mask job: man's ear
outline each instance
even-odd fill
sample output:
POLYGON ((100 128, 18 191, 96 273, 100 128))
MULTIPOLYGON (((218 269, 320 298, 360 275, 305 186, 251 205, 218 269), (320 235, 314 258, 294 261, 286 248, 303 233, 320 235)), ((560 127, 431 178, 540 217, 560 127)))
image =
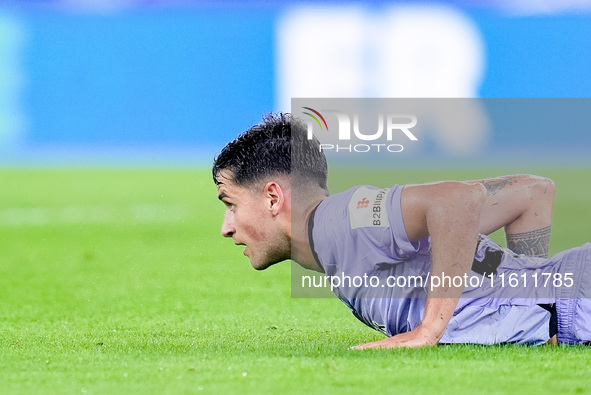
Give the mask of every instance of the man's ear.
POLYGON ((263 193, 264 197, 267 202, 267 208, 269 208, 274 216, 280 213, 283 209, 286 203, 286 199, 287 197, 284 189, 281 185, 274 181, 270 181, 265 185, 263 193))

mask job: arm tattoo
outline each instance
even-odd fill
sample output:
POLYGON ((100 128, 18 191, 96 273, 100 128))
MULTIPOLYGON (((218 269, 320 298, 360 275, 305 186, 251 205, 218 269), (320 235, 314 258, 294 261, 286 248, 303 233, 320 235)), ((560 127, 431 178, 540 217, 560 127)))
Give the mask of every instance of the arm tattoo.
POLYGON ((485 188, 487 190, 488 196, 496 195, 499 192, 507 185, 512 185, 515 181, 515 177, 511 176, 505 176, 505 177, 483 180, 482 184, 485 188))
POLYGON ((529 256, 547 258, 548 256, 551 232, 551 226, 550 226, 530 232, 511 234, 507 234, 506 239, 508 248, 517 253, 529 256))

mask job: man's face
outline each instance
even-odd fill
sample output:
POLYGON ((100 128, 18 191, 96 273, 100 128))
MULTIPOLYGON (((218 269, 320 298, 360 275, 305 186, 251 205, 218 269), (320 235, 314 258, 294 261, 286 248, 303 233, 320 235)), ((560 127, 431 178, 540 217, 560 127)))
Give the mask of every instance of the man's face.
POLYGON ((236 245, 246 245, 243 254, 249 258, 253 267, 258 270, 263 270, 275 263, 290 258, 291 248, 289 237, 282 229, 271 209, 272 202, 263 190, 251 191, 232 182, 231 172, 222 171, 218 179, 218 197, 226 206, 225 214, 221 232, 224 237, 231 237, 236 245))

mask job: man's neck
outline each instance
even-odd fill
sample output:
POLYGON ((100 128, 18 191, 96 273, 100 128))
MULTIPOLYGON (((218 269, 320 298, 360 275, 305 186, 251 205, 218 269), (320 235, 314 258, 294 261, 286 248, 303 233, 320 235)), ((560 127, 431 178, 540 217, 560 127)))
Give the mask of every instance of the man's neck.
POLYGON ((304 268, 324 273, 323 269, 316 260, 310 244, 310 236, 308 232, 308 225, 311 215, 319 204, 323 201, 326 196, 322 196, 315 199, 311 200, 310 204, 308 204, 300 210, 294 210, 292 213, 291 254, 291 259, 299 264, 304 268))

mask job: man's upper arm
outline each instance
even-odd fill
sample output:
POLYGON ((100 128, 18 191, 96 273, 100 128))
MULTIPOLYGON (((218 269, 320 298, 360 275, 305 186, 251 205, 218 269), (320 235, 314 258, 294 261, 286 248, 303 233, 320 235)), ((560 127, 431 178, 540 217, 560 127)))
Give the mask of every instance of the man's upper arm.
POLYGON ((432 234, 435 229, 445 231, 445 227, 452 227, 457 223, 462 223, 466 221, 478 221, 481 209, 486 193, 482 185, 451 181, 437 183, 405 186, 401 196, 401 206, 403 221, 409 241, 416 241, 432 234))

